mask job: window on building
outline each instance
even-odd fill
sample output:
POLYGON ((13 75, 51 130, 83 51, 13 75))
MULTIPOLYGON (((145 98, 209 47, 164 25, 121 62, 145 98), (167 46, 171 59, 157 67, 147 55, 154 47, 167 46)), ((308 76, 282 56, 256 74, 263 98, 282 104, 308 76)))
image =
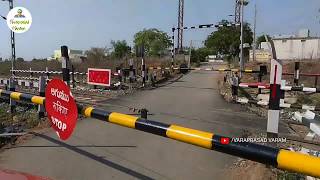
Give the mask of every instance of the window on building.
POLYGON ((282 43, 286 43, 287 41, 288 40, 284 39, 283 38, 282 43))
POLYGON ((301 42, 306 42, 306 40, 304 39, 302 39, 301 42))

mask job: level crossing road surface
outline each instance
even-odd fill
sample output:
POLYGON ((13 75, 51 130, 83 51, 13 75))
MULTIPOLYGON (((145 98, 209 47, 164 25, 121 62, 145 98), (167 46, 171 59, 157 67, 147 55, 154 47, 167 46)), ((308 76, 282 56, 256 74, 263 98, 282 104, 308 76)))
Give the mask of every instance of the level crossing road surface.
MULTIPOLYGON (((237 158, 232 156, 183 143, 132 129, 122 127, 93 119, 88 118, 79 120, 71 139, 61 142, 51 128, 47 133, 35 137, 10 149, 5 149, 0 156, 0 167, 48 177, 59 180, 120 179, 225 179, 228 169, 237 158)), ((245 129, 266 131, 266 119, 244 111, 243 105, 226 103, 218 92, 218 80, 223 78, 223 73, 213 72, 192 71, 178 80, 158 88, 140 91, 133 94, 100 103, 98 108, 125 113, 132 113, 126 106, 146 108, 150 111, 149 119, 170 124, 175 124, 228 136, 235 137, 242 135, 245 129)), ((285 131, 283 124, 279 131, 285 131)))

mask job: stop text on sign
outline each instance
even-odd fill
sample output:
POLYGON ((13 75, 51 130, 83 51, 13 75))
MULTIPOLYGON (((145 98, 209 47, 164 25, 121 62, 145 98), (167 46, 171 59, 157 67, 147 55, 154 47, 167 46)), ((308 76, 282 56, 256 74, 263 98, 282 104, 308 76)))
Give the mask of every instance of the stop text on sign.
POLYGON ((45 107, 48 114, 48 118, 53 128, 57 133, 60 139, 64 140, 68 139, 71 135, 74 129, 78 117, 78 113, 77 106, 69 88, 65 83, 65 82, 59 79, 53 79, 47 84, 45 95, 46 93, 45 107))
POLYGON ((109 69, 104 69, 88 68, 87 79, 87 83, 92 85, 109 86, 111 85, 111 70, 109 69))
POLYGON ((65 131, 67 128, 67 127, 66 123, 64 123, 58 119, 51 116, 51 120, 53 125, 57 126, 59 130, 60 129, 61 131, 65 131))

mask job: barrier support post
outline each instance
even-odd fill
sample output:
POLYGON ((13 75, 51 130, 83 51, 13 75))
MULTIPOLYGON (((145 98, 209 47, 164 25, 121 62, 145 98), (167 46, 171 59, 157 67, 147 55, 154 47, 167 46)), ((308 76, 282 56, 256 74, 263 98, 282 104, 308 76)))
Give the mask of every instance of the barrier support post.
MULTIPOLYGON (((13 115, 16 111, 16 101, 14 100, 10 97, 10 111, 13 115)), ((15 91, 15 81, 13 77, 12 76, 9 80, 9 90, 13 92, 15 91)))
POLYGON ((171 58, 171 69, 173 70, 174 65, 175 53, 174 37, 175 35, 175 29, 173 26, 172 31, 172 39, 171 37, 172 41, 171 58))
POLYGON ((74 67, 72 64, 71 67, 72 75, 71 73, 72 77, 72 87, 75 88, 76 86, 74 72, 74 67))
POLYGON ((50 74, 47 66, 46 69, 46 81, 49 81, 49 78, 50 74))
POLYGON ((315 82, 314 87, 317 88, 318 76, 315 76, 315 82))
POLYGON ((133 59, 129 59, 129 69, 130 67, 129 76, 129 80, 130 84, 133 83, 134 76, 133 67, 133 59))
POLYGON ((297 87, 299 84, 299 70, 300 62, 295 62, 295 66, 294 77, 294 83, 297 87))
POLYGON ((142 57, 142 65, 141 69, 142 71, 142 75, 143 81, 142 82, 142 86, 145 87, 146 79, 146 71, 145 66, 146 68, 145 63, 144 57, 142 57))
MULTIPOLYGON (((284 104, 285 94, 285 90, 280 90, 280 104, 284 104)), ((282 87, 286 86, 286 80, 281 80, 281 87, 282 87)))
POLYGON ((68 47, 66 46, 61 46, 61 51, 62 61, 62 65, 63 81, 68 85, 70 85, 70 77, 69 62, 68 47))
POLYGON ((268 113, 267 132, 267 136, 268 138, 277 137, 278 135, 278 128, 280 116, 280 107, 281 87, 282 66, 282 62, 280 60, 272 59, 271 62, 270 83, 270 89, 269 108, 268 113))
POLYGON ((141 118, 147 119, 148 110, 144 108, 140 110, 141 116, 141 118))
MULTIPOLYGON (((258 82, 261 83, 262 81, 262 76, 263 76, 261 72, 258 74, 258 82)), ((258 94, 261 94, 262 93, 262 89, 260 88, 258 88, 258 94)))
MULTIPOLYGON (((39 96, 44 97, 45 97, 45 92, 46 82, 46 78, 44 76, 40 76, 39 79, 39 96)), ((40 120, 45 117, 45 109, 44 105, 38 105, 38 119, 40 120)))

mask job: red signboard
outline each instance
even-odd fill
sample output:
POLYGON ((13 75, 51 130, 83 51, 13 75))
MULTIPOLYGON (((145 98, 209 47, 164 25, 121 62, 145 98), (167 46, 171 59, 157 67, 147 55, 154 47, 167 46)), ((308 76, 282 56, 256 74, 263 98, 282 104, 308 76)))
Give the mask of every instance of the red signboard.
POLYGON ((87 79, 87 83, 93 85, 110 86, 111 84, 111 70, 109 69, 102 69, 88 68, 87 79))
POLYGON ((48 114, 48 118, 53 128, 57 133, 60 139, 64 140, 68 139, 71 135, 73 131, 77 121, 78 115, 77 106, 69 88, 65 83, 65 82, 59 79, 52 79, 48 84, 45 91, 46 96, 45 103, 45 107, 48 114))

